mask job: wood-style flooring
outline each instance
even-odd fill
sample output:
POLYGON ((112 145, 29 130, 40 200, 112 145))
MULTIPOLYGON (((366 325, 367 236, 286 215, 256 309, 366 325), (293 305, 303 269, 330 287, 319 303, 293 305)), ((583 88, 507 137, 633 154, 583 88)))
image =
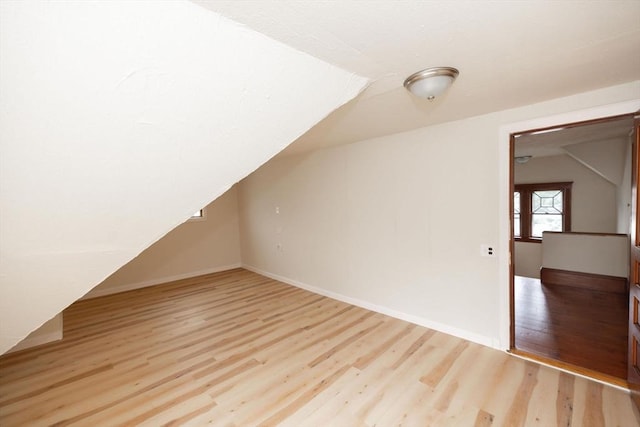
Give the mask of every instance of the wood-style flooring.
POLYGON ((627 392, 518 358, 512 355, 318 295, 239 269, 189 280, 77 302, 64 312, 65 336, 62 341, 0 357, 0 426, 202 426, 439 426, 635 426, 640 422, 627 392))
POLYGON ((557 285, 542 285, 538 279, 515 276, 514 284, 515 316, 515 347, 520 350, 598 372, 621 379, 626 379, 627 371, 627 333, 628 299, 626 295, 557 285))

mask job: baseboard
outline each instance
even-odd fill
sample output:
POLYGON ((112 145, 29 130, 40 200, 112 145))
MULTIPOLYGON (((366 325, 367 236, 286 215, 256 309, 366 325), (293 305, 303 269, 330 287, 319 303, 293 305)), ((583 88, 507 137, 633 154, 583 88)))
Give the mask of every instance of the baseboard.
POLYGON ((269 272, 247 264, 242 264, 242 268, 284 283, 321 295, 343 302, 398 319, 454 336, 482 345, 503 351, 504 349, 500 347, 497 339, 493 340, 491 338, 427 319, 422 317, 406 313, 366 301, 330 291, 269 272))
POLYGON ((542 267, 540 273, 540 280, 543 285, 559 285, 604 292, 609 292, 623 294, 627 294, 627 278, 612 276, 548 268, 542 267))
POLYGON ((9 350, 8 350, 6 354, 46 344, 57 341, 62 340, 63 336, 63 329, 49 333, 26 338, 21 341, 9 350))
POLYGON ((229 270, 242 267, 241 263, 234 263, 234 264, 195 271, 182 274, 153 279, 151 280, 128 284, 124 284, 119 286, 114 286, 103 289, 99 289, 95 288, 83 296, 81 300, 94 298, 133 290, 167 283, 179 280, 187 279, 200 276, 229 270))

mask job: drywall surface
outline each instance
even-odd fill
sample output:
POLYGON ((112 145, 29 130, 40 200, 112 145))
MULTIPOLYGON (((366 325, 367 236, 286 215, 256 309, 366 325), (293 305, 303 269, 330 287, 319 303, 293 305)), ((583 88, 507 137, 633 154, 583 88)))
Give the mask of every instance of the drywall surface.
POLYGON ((628 278, 629 253, 630 243, 627 235, 598 235, 563 233, 554 233, 544 232, 542 247, 542 267, 547 268, 628 278))
POLYGON ((240 252, 236 185, 204 209, 205 215, 203 219, 188 220, 160 239, 89 292, 85 297, 93 297, 142 287, 229 269, 240 266, 240 252))
POLYGON ((626 234, 630 234, 631 218, 632 188, 631 189, 632 179, 631 173, 632 167, 632 147, 631 136, 626 145, 626 151, 623 174, 622 183, 617 189, 616 195, 617 203, 617 233, 626 234))
POLYGON ((172 229, 288 145, 333 110, 355 96, 366 85, 366 80, 320 61, 186 1, 133 2, 34 1, 0 2, 0 179, 0 199, 2 207, 0 273, 0 353, 8 349, 172 229))
POLYGON ((51 319, 47 321, 37 329, 32 332, 21 341, 9 350, 9 352, 14 352, 56 341, 63 339, 63 316, 61 312, 51 319))
POLYGON ((509 166, 508 143, 502 146, 502 127, 524 120, 640 98, 640 83, 629 84, 528 106, 304 154, 273 159, 241 182, 239 189, 239 204, 242 259, 247 267, 353 302, 372 307, 488 345, 501 347, 504 333, 508 328, 508 288, 503 288, 508 282, 508 229, 509 166), (480 256, 481 244, 494 245, 497 256, 493 258, 480 256))
POLYGON ((611 139, 613 140, 596 141, 570 145, 562 147, 568 154, 609 181, 616 186, 622 185, 622 181, 626 157, 627 139, 611 139))
POLYGON ((540 243, 522 242, 515 241, 514 244, 514 273, 519 276, 535 278, 540 278, 540 269, 542 265, 542 246, 540 243))
POLYGON ((497 204, 497 196, 490 188, 497 186, 497 171, 490 167, 490 159, 497 157, 495 137, 481 120, 470 119, 467 126, 448 124, 325 150, 273 160, 243 181, 240 187, 241 238, 243 263, 259 271, 265 271, 375 306, 379 306, 442 324, 467 333, 467 337, 485 341, 491 326, 497 323, 496 310, 487 309, 495 300, 495 289, 488 288, 497 267, 496 258, 480 257, 480 244, 496 242, 497 220, 490 215, 497 204))

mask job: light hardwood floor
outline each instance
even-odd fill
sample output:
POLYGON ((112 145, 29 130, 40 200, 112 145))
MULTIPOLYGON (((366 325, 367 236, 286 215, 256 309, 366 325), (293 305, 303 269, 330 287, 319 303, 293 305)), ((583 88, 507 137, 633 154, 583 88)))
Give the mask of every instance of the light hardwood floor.
POLYGON ((0 426, 80 425, 95 426, 139 425, 294 426, 632 426, 640 424, 627 392, 516 358, 508 354, 298 289, 240 269, 213 275, 75 303, 64 312, 65 337, 61 342, 0 357, 0 426))

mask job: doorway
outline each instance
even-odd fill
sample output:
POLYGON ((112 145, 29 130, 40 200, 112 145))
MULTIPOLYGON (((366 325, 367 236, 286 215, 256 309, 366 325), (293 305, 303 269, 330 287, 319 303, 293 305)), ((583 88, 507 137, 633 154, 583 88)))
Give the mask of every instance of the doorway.
POLYGON ((626 378, 628 302, 626 283, 628 272, 628 240, 631 212, 631 144, 630 133, 633 128, 633 114, 512 133, 511 138, 512 161, 510 179, 513 196, 511 211, 511 237, 513 258, 511 267, 511 351, 612 382, 623 383, 626 378), (615 257, 621 262, 618 269, 596 268, 601 257, 603 240, 618 242, 613 245, 623 251, 615 257), (589 253, 581 251, 590 246, 596 248, 589 253), (577 241, 571 246, 565 242, 577 241))

